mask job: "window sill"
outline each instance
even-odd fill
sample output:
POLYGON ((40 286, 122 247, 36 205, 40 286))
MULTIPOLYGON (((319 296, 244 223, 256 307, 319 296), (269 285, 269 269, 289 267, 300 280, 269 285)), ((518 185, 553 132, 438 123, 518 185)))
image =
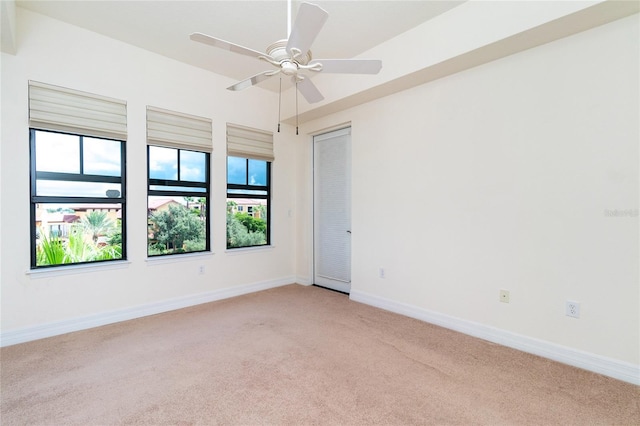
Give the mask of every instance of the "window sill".
POLYGON ((165 264, 170 263, 183 262, 199 258, 213 256, 215 253, 211 251, 205 252, 189 253, 155 256, 146 258, 146 262, 150 265, 165 264))
POLYGON ((228 249, 225 250, 225 253, 229 255, 237 255, 249 253, 251 252, 266 251, 276 248, 275 247, 274 245, 264 245, 262 246, 248 247, 228 249))
POLYGON ((33 277, 34 278, 41 278, 76 274, 89 273, 100 271, 120 269, 126 268, 132 262, 128 260, 121 260, 119 261, 113 261, 87 264, 69 265, 56 267, 36 269, 31 269, 26 271, 25 274, 33 277))

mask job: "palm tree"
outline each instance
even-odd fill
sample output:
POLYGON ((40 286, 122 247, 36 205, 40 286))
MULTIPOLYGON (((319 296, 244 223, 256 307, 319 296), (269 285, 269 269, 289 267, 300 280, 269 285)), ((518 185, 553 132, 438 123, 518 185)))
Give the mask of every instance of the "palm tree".
POLYGON ((191 205, 189 204, 194 202, 194 198, 192 197, 183 197, 186 202, 186 206, 188 210, 190 206, 191 205))
POLYGON ((200 216, 203 220, 206 216, 207 202, 207 198, 205 197, 201 197, 197 199, 200 204, 200 216))
POLYGON ((262 205, 255 206, 253 210, 259 214, 255 215, 253 216, 256 217, 266 222, 267 218, 266 210, 266 206, 261 204, 262 205))
POLYGON ((83 229, 91 234, 94 244, 97 244, 98 238, 100 235, 104 235, 110 232, 114 227, 113 221, 107 217, 107 213, 100 211, 91 211, 81 219, 81 225, 83 229))

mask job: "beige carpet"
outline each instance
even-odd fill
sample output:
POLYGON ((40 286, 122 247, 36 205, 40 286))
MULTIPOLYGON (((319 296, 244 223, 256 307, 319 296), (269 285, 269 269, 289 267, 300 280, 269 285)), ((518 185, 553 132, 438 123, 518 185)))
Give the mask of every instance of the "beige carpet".
POLYGON ((640 425, 640 387, 536 357, 348 300, 347 296, 319 288, 292 285, 209 304, 1 349, 1 425, 217 424, 242 425, 277 424, 330 424, 353 425, 377 424, 592 425, 640 425))

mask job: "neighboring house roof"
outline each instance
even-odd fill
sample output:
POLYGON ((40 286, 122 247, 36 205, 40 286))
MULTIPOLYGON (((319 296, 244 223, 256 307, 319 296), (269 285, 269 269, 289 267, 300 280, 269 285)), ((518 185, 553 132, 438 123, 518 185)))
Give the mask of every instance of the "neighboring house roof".
MULTIPOLYGON (((76 215, 67 213, 47 213, 46 219, 48 223, 72 223, 78 220, 80 217, 76 215)), ((36 219, 40 220, 39 218, 36 219)))
POLYGON ((76 215, 70 214, 67 214, 63 215, 63 221, 67 223, 71 223, 75 222, 80 219, 80 217, 76 215))
POLYGON ((156 210, 161 207, 166 205, 173 204, 181 204, 172 198, 153 198, 148 201, 148 209, 151 210, 156 210))

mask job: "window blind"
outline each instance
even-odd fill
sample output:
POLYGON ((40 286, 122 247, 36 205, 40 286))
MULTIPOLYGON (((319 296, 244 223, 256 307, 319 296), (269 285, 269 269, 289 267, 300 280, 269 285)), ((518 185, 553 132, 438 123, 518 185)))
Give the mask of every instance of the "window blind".
POLYGON ((122 140, 126 140, 127 134, 127 117, 126 102, 124 101, 80 91, 33 81, 29 81, 29 126, 35 129, 56 131, 122 140))
POLYGON ((242 126, 233 124, 227 123, 227 155, 230 156, 263 160, 271 162, 275 160, 273 148, 273 133, 265 131, 242 126))
POLYGON ((213 151, 212 142, 212 120, 207 118, 200 117, 153 107, 147 105, 147 138, 148 144, 167 147, 195 150, 209 153, 213 151))

